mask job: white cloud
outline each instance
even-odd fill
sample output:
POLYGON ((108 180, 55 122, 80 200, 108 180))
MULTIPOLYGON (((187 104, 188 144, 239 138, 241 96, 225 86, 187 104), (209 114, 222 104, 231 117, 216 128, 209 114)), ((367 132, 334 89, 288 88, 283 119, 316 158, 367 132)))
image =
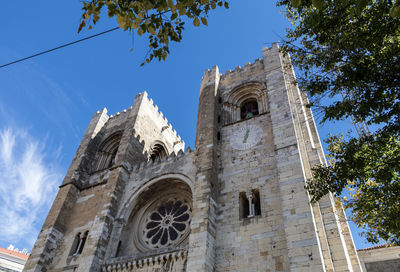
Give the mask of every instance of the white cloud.
POLYGON ((44 143, 36 140, 23 130, 7 128, 0 131, 0 241, 19 244, 29 247, 32 247, 57 191, 61 176, 60 172, 54 163, 45 152, 44 147, 44 143))

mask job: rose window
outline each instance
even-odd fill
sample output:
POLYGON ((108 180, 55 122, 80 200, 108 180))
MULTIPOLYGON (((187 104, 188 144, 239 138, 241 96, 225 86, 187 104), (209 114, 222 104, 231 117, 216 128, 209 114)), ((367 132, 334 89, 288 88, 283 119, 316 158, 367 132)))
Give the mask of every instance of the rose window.
POLYGON ((182 244, 187 242, 187 238, 190 232, 191 210, 191 195, 188 191, 176 188, 178 189, 169 189, 160 196, 160 192, 158 195, 154 195, 146 204, 142 204, 140 209, 136 213, 133 219, 135 231, 133 233, 134 242, 137 248, 138 249, 143 252, 150 250, 175 246, 179 246, 182 244))
POLYGON ((163 247, 167 247, 180 240, 188 231, 191 215, 190 207, 187 204, 180 200, 169 200, 165 203, 163 203, 155 208, 146 219, 144 231, 144 242, 148 245, 155 248, 163 247))

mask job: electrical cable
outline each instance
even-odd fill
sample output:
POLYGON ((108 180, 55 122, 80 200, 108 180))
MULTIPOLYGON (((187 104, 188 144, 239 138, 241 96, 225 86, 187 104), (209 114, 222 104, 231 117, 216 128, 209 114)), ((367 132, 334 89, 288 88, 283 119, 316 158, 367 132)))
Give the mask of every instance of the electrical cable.
POLYGON ((60 46, 44 51, 41 52, 27 57, 23 58, 17 60, 0 66, 0 68, 3 68, 10 65, 27 60, 28 59, 32 58, 51 52, 77 43, 102 35, 115 30, 119 29, 119 27, 115 27, 115 28, 110 29, 91 36, 86 37, 60 46))

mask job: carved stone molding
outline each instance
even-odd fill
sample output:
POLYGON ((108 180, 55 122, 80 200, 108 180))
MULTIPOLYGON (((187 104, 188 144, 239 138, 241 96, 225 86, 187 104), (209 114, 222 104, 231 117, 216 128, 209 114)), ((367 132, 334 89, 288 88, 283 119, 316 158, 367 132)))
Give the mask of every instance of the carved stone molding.
POLYGON ((118 260, 108 262, 102 266, 102 271, 105 272, 143 272, 147 271, 162 272, 181 272, 186 271, 187 249, 182 249, 175 251, 166 253, 158 255, 151 256, 143 258, 138 258, 126 259, 122 261, 118 260))

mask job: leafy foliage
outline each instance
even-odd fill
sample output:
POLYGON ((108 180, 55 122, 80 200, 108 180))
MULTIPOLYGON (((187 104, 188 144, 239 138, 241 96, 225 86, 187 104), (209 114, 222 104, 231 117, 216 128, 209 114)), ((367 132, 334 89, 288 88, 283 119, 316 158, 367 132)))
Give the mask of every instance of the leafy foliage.
POLYGON ((389 241, 394 244, 400 244, 400 174, 399 170, 400 160, 400 139, 381 132, 380 137, 369 135, 359 139, 353 138, 347 141, 342 137, 331 135, 327 140, 329 144, 328 150, 329 166, 317 165, 313 170, 314 180, 309 180, 306 187, 312 196, 312 201, 316 201, 329 192, 334 192, 339 195, 345 187, 350 192, 350 198, 343 196, 342 200, 346 208, 350 208, 352 212, 352 219, 359 225, 369 230, 363 233, 369 242, 378 243, 380 238, 389 241))
POLYGON ((88 25, 89 30, 99 20, 101 11, 105 8, 109 17, 116 17, 119 27, 125 30, 129 30, 136 31, 140 36, 147 33, 149 41, 149 53, 146 57, 146 63, 150 62, 154 58, 164 61, 169 53, 169 41, 180 42, 182 38, 182 33, 185 24, 184 17, 192 20, 194 26, 207 25, 207 19, 209 12, 217 7, 223 7, 228 8, 228 2, 223 0, 93 0, 89 2, 83 1, 83 8, 82 20, 79 26, 78 32, 88 25))
POLYGON ((278 0, 278 5, 286 7, 286 16, 292 21, 294 28, 289 31, 283 47, 284 52, 290 53, 294 63, 300 71, 298 81, 300 88, 308 93, 312 99, 310 105, 315 107, 323 113, 322 121, 352 118, 355 123, 360 122, 380 128, 373 133, 366 132, 358 138, 345 139, 337 136, 331 136, 327 139, 330 162, 330 166, 320 165, 313 168, 314 177, 306 186, 312 196, 312 200, 316 201, 329 192, 334 192, 339 196, 346 187, 352 190, 350 201, 343 198, 345 206, 352 210, 354 220, 357 225, 366 229, 365 235, 369 242, 378 242, 380 238, 400 245, 399 209, 400 205, 399 183, 400 163, 399 153, 400 144, 400 1, 390 0, 278 0), (326 97, 330 98, 331 103, 326 106, 320 102, 326 97))

